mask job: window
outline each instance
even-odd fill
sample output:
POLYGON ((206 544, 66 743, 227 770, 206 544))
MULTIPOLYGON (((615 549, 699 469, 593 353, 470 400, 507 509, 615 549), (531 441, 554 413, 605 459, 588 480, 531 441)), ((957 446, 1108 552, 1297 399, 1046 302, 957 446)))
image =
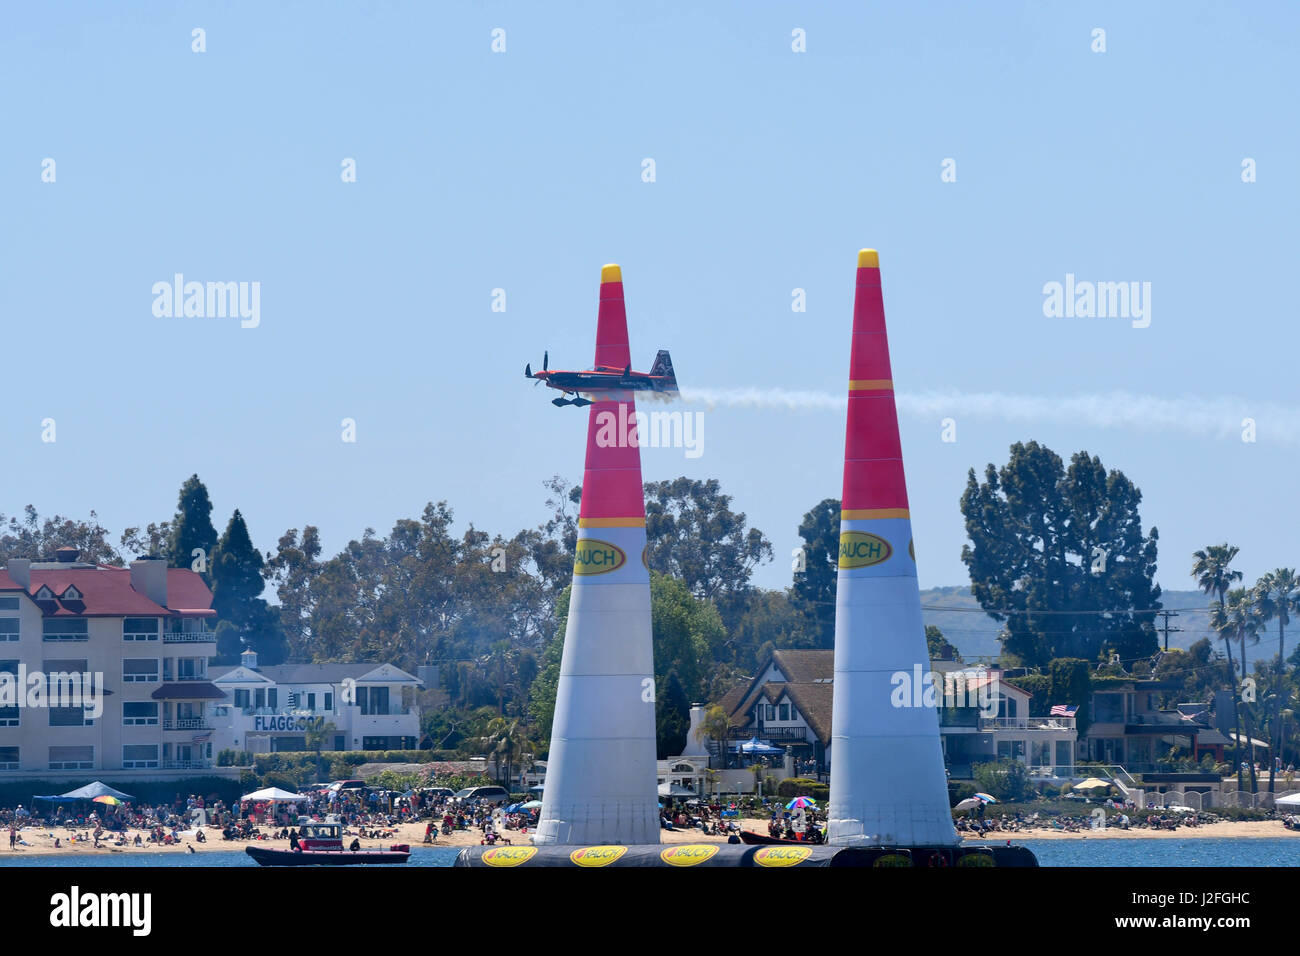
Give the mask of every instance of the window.
POLYGON ((790 705, 787 703, 781 703, 779 706, 779 721, 788 721, 790 718, 790 705))
POLYGON ((142 769, 155 768, 159 766, 157 745, 125 745, 123 749, 123 769, 142 769))
POLYGON ((17 770, 20 768, 19 747, 0 747, 0 770, 17 770))
POLYGON ((334 735, 334 745, 333 749, 336 751, 341 751, 346 750, 346 740, 345 735, 339 734, 334 735))
POLYGON ((17 618, 0 618, 0 641, 18 641, 20 638, 20 620, 17 618))
POLYGON ((306 693, 306 709, 310 711, 315 711, 316 707, 316 693, 306 693))
POLYGON ((43 640, 48 641, 88 641, 88 620, 83 618, 74 618, 56 617, 43 620, 43 640))
POLYGON ((333 711, 333 692, 326 692, 324 695, 324 711, 332 713, 333 711))
MULTIPOLYGON (((21 709, 17 706, 0 707, 0 727, 15 727, 20 726, 20 719, 21 709)), ((18 671, 19 660, 0 660, 0 673, 16 676, 18 671)), ((24 693, 26 688, 15 687, 18 693, 24 693)))
POLYGON ((94 757, 94 746, 51 746, 49 750, 48 770, 86 770, 93 769, 94 757))
POLYGON ((362 715, 387 715, 389 711, 389 687, 379 687, 357 688, 358 702, 362 715))
POLYGON ((154 702, 123 702, 123 724, 128 726, 153 725, 158 725, 158 704, 154 702))
POLYGON ((268 688, 267 693, 267 697, 268 707, 274 710, 278 708, 278 688, 268 688))
POLYGON ((775 705, 767 704, 766 707, 766 721, 774 721, 776 718, 776 710, 775 705))
POLYGON ((79 601, 83 600, 83 596, 74 585, 69 585, 65 590, 61 596, 61 601, 79 601))
POLYGON ((93 726, 93 720, 86 711, 85 707, 81 706, 69 707, 52 707, 48 708, 49 718, 49 726, 54 727, 93 726))
POLYGON ((159 618, 123 618, 123 640, 128 641, 157 641, 159 636, 159 618))
POLYGON ((206 658, 179 658, 176 663, 177 669, 177 679, 182 681, 193 680, 201 680, 206 678, 206 658))
POLYGON ((241 709, 248 709, 250 706, 249 691, 246 689, 238 689, 234 691, 234 706, 241 709))
POLYGON ((128 683, 135 682, 158 682, 159 676, 158 659, 141 659, 125 658, 123 662, 123 681, 128 683))
POLYGON ((0 610, 19 610, 20 605, 18 597, 0 597, 0 610))

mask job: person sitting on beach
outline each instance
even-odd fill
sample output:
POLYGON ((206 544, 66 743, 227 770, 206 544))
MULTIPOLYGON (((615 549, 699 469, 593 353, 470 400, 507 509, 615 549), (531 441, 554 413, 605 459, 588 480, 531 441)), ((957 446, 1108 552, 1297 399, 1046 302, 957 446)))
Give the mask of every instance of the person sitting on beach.
POLYGON ((360 840, 355 837, 349 847, 350 852, 358 852, 361 848, 360 840))
POLYGON ((196 831, 196 842, 205 843, 206 841, 206 836, 201 828, 196 831))

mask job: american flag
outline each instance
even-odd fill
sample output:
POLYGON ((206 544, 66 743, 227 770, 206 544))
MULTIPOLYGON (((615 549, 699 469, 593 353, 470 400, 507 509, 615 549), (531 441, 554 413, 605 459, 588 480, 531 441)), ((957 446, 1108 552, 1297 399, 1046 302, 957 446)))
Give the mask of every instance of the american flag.
POLYGON ((203 732, 205 733, 194 734, 192 738, 193 742, 198 743, 206 742, 211 739, 211 732, 203 732))
POLYGON ((1051 716, 1058 716, 1071 717, 1075 716, 1078 708, 1065 705, 1056 705, 1051 708, 1050 713, 1051 716))

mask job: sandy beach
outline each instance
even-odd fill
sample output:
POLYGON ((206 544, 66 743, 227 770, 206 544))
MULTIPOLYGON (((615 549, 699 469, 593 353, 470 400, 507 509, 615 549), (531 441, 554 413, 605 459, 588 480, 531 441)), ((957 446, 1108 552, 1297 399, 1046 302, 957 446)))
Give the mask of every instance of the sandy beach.
MULTIPOLYGON (((23 855, 83 854, 110 857, 117 854, 152 855, 162 858, 195 853, 242 851, 246 845, 288 848, 288 840, 224 841, 217 830, 205 830, 206 842, 196 842, 195 831, 183 831, 181 844, 168 847, 151 845, 118 847, 104 842, 97 850, 89 842, 69 842, 67 830, 26 828, 20 832, 20 838, 28 844, 9 850, 6 840, 0 847, 0 862, 23 855), (61 847, 54 847, 55 837, 61 841, 61 847)), ((1111 839, 1300 838, 1300 831, 1286 830, 1280 821, 1225 821, 1213 824, 1167 830, 1107 828, 1103 830, 1068 832, 1049 827, 1028 828, 1013 832, 992 832, 984 837, 964 835, 968 841, 998 842, 1028 840, 1111 839)), ((382 839, 361 838, 361 845, 367 849, 387 848, 392 843, 408 843, 414 848, 423 848, 425 824, 400 825, 395 836, 382 839)), ((695 830, 661 831, 662 844, 721 843, 726 841, 726 836, 705 836, 695 830)), ((478 846, 482 834, 476 829, 439 836, 434 846, 453 847, 478 846)), ((742 819, 742 828, 766 834, 766 819, 742 819)), ((528 835, 509 830, 506 835, 514 845, 528 844, 528 835)), ((135 831, 128 833, 128 842, 134 839, 135 831)))

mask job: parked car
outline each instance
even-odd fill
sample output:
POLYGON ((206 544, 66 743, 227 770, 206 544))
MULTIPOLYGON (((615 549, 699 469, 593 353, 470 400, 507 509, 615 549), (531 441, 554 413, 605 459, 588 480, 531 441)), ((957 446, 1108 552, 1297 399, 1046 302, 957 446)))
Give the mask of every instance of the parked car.
POLYGON ((478 786, 464 789, 456 793, 453 798, 456 802, 467 806, 482 803, 499 803, 509 800, 510 795, 506 788, 499 786, 478 786))

